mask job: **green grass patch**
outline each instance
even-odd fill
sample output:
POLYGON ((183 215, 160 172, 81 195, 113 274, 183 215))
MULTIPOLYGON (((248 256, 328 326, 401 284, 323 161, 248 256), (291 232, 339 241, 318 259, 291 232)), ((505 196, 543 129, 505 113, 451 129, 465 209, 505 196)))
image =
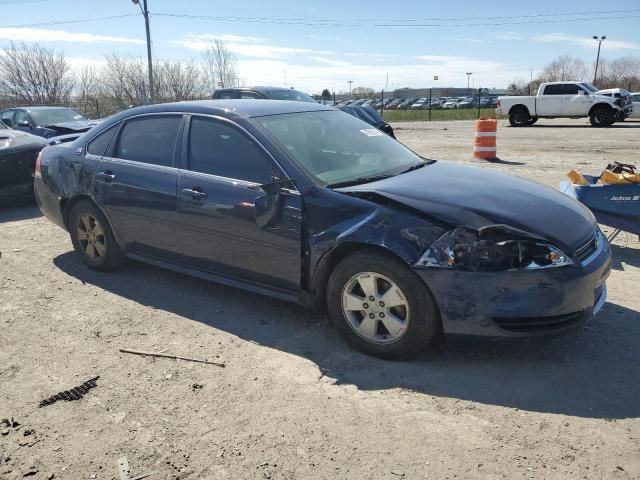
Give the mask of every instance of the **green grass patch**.
MULTIPOLYGON (((478 118, 478 109, 440 109, 431 111, 431 121, 461 120, 474 120, 478 118)), ((429 110, 385 110, 383 114, 384 119, 388 122, 419 121, 429 121, 429 110)), ((494 108, 481 108, 479 116, 495 118, 496 116, 494 108)))

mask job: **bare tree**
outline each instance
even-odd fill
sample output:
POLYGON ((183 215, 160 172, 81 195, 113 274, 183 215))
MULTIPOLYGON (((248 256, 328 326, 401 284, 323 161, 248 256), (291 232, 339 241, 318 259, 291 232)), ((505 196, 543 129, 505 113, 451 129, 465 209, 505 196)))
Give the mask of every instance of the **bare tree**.
POLYGON ((541 82, 564 81, 580 81, 587 80, 589 69, 584 61, 584 60, 567 55, 562 55, 548 64, 538 78, 541 82))
POLYGON ((201 98, 206 96, 206 81, 200 67, 193 63, 160 61, 154 65, 154 80, 156 101, 177 101, 201 98))
POLYGON ((145 59, 131 56, 121 55, 113 53, 106 57, 106 64, 104 68, 102 77, 107 94, 122 106, 135 105, 139 105, 147 103, 147 88, 145 82, 147 78, 147 67, 145 59))
POLYGON ((218 87, 222 88, 236 86, 238 82, 237 62, 236 55, 230 51, 222 40, 215 38, 213 44, 205 50, 202 54, 204 65, 204 69, 210 91, 214 90, 218 87))
POLYGON ((507 90, 507 95, 530 95, 531 84, 522 78, 518 77, 512 80, 509 84, 507 90))
POLYGON ((600 87, 604 88, 621 87, 631 91, 636 91, 640 90, 640 58, 634 57, 623 57, 613 60, 601 59, 599 66, 597 83, 600 87))
POLYGON ((54 104, 67 101, 73 88, 74 82, 70 71, 70 67, 63 53, 44 47, 37 43, 31 44, 11 42, 0 57, 0 95, 8 97, 19 103, 30 104, 54 104))

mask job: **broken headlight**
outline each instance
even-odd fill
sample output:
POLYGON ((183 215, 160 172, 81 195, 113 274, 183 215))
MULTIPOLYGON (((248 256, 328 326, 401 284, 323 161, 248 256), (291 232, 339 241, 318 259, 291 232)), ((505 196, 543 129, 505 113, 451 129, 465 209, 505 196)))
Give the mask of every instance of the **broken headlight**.
POLYGON ((447 268, 486 272, 516 270, 533 270, 571 265, 573 263, 570 258, 557 248, 547 243, 543 240, 518 234, 520 232, 501 226, 495 226, 477 230, 464 227, 456 228, 444 234, 429 247, 419 260, 417 265, 430 268, 447 268))

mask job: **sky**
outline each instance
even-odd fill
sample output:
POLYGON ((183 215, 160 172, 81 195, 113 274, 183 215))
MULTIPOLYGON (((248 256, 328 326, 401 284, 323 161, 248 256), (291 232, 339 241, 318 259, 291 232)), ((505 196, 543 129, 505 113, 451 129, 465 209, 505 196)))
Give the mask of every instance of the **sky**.
MULTIPOLYGON (((239 2, 192 0, 149 0, 153 55, 159 59, 196 61, 214 38, 221 38, 237 56, 240 81, 246 85, 291 86, 310 93, 318 93, 324 88, 337 92, 349 90, 349 84, 387 90, 404 87, 466 87, 468 78, 473 87, 504 88, 515 78, 527 79, 541 71, 547 63, 563 53, 594 62, 598 46, 592 35, 606 35, 600 56, 611 59, 623 56, 640 56, 640 0, 619 0, 610 4, 600 0, 562 1, 471 1, 435 2, 423 0, 364 1, 306 0, 243 0, 239 2)), ((12 41, 36 42, 63 51, 75 70, 86 64, 100 66, 107 54, 115 52, 146 57, 144 21, 139 8, 129 0, 0 0, 0 49, 12 41)))

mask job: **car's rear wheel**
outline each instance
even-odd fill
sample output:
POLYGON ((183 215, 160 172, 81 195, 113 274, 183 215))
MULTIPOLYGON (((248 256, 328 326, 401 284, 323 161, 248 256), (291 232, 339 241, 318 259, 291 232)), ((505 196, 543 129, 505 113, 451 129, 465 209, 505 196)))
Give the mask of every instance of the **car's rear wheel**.
POLYGON ((352 255, 343 260, 334 270, 330 277, 327 289, 327 309, 333 324, 351 346, 366 354, 387 359, 404 359, 416 357, 433 341, 440 329, 440 319, 433 297, 424 284, 406 265, 390 256, 367 250, 352 255))
POLYGON ((529 112, 523 108, 519 108, 510 113, 509 118, 510 125, 513 127, 522 127, 530 125, 530 118, 529 112))
POLYGON ((103 271, 111 271, 121 266, 124 261, 124 255, 116 241, 106 218, 98 208, 90 202, 83 200, 74 205, 69 215, 68 227, 74 248, 86 265, 93 269, 103 271))
POLYGON ((590 122, 592 126, 597 127, 608 127, 614 123, 615 119, 613 112, 608 108, 596 108, 590 115, 590 122))

